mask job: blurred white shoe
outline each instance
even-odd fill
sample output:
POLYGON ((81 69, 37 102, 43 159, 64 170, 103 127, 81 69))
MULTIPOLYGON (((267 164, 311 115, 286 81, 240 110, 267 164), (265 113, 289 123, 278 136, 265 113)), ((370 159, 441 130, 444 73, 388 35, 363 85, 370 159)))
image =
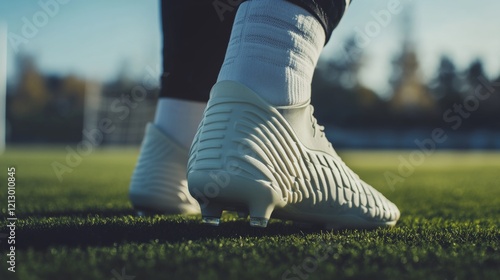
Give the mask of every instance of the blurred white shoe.
POLYGON ((397 207, 376 190, 364 182, 352 171, 344 163, 334 150, 313 116, 313 108, 308 102, 302 105, 276 107, 269 104, 248 88, 238 83, 230 81, 220 81, 213 87, 208 105, 192 146, 188 166, 188 182, 190 192, 200 203, 204 223, 218 225, 222 210, 231 210, 250 214, 250 226, 265 227, 271 215, 278 218, 324 225, 328 228, 372 228, 382 226, 394 226, 399 218, 400 213, 397 207))
POLYGON ((129 196, 133 206, 138 212, 141 215, 147 212, 170 214, 196 214, 200 213, 199 205, 188 192, 186 176, 186 168, 188 156, 188 151, 174 142, 151 123, 149 123, 146 128, 145 136, 141 146, 140 155, 131 179, 129 196))

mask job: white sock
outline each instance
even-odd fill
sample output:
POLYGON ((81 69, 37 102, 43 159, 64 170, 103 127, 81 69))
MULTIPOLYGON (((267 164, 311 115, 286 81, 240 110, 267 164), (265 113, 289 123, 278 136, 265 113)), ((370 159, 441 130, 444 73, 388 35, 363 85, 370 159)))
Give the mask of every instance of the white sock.
POLYGON ((196 133, 206 106, 206 102, 200 102, 183 100, 172 98, 160 98, 157 104, 154 122, 154 125, 172 139, 184 148, 189 149, 196 133))
POLYGON ((256 92, 264 99, 274 105, 290 105, 303 103, 310 100, 312 76, 325 42, 325 31, 317 19, 307 11, 296 5, 283 0, 251 0, 241 4, 237 12, 224 62, 218 77, 218 81, 231 80, 240 82, 256 92))

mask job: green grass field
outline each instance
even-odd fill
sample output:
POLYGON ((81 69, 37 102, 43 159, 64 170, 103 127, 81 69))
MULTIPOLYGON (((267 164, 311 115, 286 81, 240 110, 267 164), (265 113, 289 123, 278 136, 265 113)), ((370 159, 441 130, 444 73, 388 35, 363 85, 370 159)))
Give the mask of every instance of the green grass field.
POLYGON ((168 279, 391 279, 500 279, 500 153, 440 152, 426 158, 423 164, 415 167, 414 173, 390 188, 384 176, 388 171, 398 175, 399 155, 408 158, 409 151, 375 152, 341 152, 343 159, 368 182, 375 186, 400 207, 402 216, 396 228, 370 231, 349 230, 329 231, 314 228, 306 229, 274 219, 266 229, 249 228, 248 221, 239 219, 233 213, 226 213, 220 228, 201 225, 199 216, 172 216, 136 217, 127 198, 128 182, 138 154, 138 150, 99 150, 83 157, 82 162, 63 175, 63 182, 58 181, 51 165, 54 161, 65 163, 66 152, 64 147, 40 148, 21 148, 17 147, 0 156, 0 201, 2 220, 0 228, 0 279, 113 279, 117 280, 168 279), (7 166, 16 166, 16 272, 12 273, 7 270, 7 211, 7 166))

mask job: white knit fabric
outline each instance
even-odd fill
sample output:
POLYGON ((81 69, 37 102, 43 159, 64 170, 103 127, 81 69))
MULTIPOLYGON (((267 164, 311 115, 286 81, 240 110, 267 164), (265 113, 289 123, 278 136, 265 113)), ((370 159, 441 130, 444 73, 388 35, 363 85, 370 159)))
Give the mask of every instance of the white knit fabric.
POLYGON ((292 105, 310 101, 312 76, 321 52, 325 43, 325 32, 318 20, 308 12, 300 7, 283 0, 250 0, 240 5, 234 24, 224 63, 219 74, 218 81, 229 80, 240 82, 256 92, 265 100, 274 105, 292 105))
POLYGON ((206 103, 202 102, 190 101, 171 98, 160 98, 157 105, 154 122, 155 126, 168 136, 172 138, 175 142, 187 150, 189 150, 206 106, 206 103))

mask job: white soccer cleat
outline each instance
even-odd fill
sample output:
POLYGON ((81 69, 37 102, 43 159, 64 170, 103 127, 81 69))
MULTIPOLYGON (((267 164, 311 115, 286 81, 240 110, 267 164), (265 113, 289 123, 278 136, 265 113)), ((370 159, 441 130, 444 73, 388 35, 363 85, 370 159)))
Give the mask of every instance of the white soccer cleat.
POLYGON ((131 179, 129 196, 133 206, 138 212, 141 215, 146 212, 169 214, 200 214, 199 204, 188 192, 186 176, 186 168, 188 156, 188 151, 184 149, 167 137, 164 133, 160 131, 150 122, 146 128, 146 132, 141 147, 140 155, 131 179))
POLYGON ((381 226, 394 226, 400 215, 398 208, 376 190, 361 180, 354 172, 349 169, 333 149, 313 115, 313 108, 309 103, 297 106, 276 107, 269 104, 248 88, 238 83, 230 81, 221 81, 214 86, 201 124, 191 148, 188 166, 188 182, 190 192, 200 203, 204 223, 218 225, 222 209, 250 213, 250 226, 265 227, 271 215, 277 218, 324 225, 328 228, 373 228, 381 226))

